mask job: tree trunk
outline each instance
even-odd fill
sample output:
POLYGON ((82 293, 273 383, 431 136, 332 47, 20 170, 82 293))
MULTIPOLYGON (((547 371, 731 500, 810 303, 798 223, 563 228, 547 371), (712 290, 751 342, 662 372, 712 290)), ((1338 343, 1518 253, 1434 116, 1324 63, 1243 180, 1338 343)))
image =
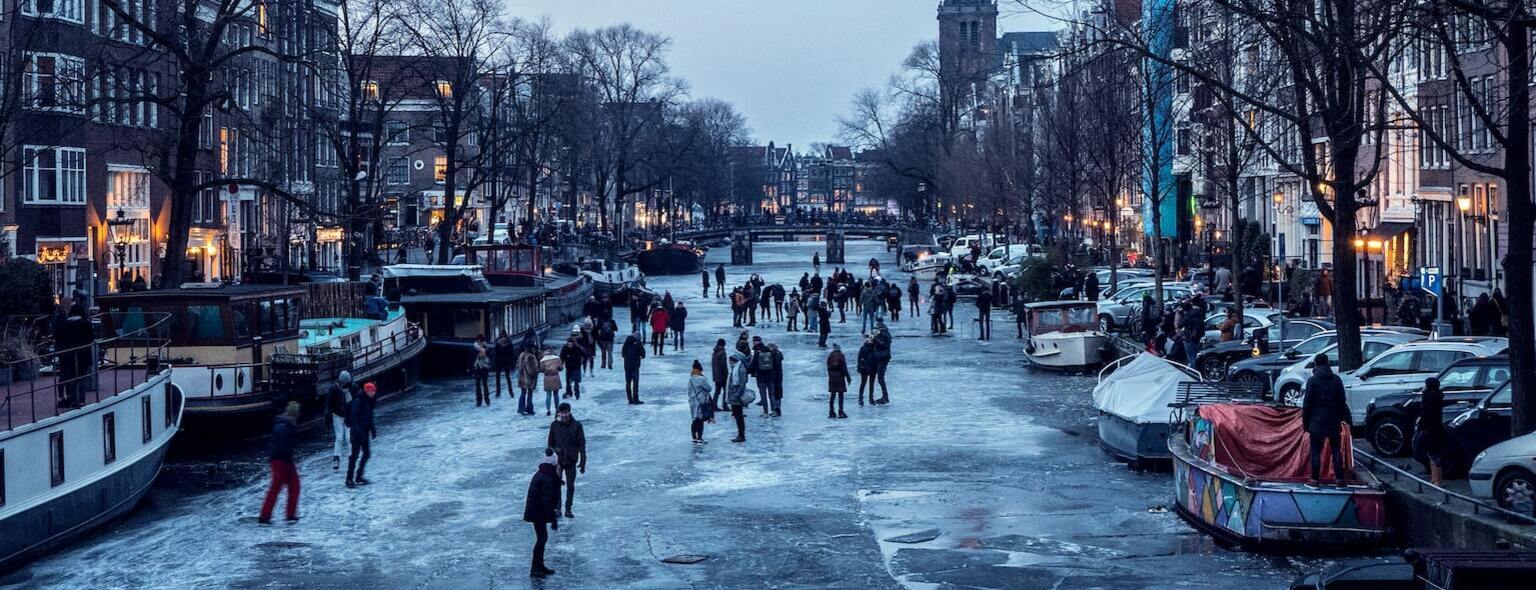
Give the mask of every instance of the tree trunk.
POLYGON ((1507 36, 1508 78, 1508 121, 1505 154, 1507 213, 1507 253, 1504 261, 1506 300, 1512 302, 1508 310, 1510 358, 1518 360, 1511 363, 1513 403, 1512 434, 1519 435, 1536 430, 1536 376, 1528 360, 1536 357, 1536 326, 1533 322, 1532 300, 1533 226, 1536 222, 1531 193, 1530 85, 1532 81, 1529 34, 1531 27, 1525 10, 1515 11, 1507 36))
POLYGON ((205 106, 206 75, 196 71, 185 71, 183 75, 183 84, 187 90, 183 105, 188 112, 180 117, 171 186, 170 217, 164 255, 161 266, 161 289, 177 289, 185 280, 185 258, 193 220, 192 211, 198 192, 195 170, 199 134, 203 120, 202 113, 205 106))

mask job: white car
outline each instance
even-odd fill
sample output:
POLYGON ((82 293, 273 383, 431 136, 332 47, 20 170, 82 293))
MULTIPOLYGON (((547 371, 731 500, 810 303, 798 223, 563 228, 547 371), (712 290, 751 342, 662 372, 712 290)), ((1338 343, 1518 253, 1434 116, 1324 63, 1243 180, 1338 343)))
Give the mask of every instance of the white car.
POLYGON ((1009 264, 1014 260, 1020 258, 1045 258, 1045 253, 1042 247, 1037 244, 1012 244, 1012 245, 996 247, 989 253, 981 258, 977 263, 979 267, 989 270, 994 270, 998 267, 1009 264))
MULTIPOLYGON (((1316 354, 1311 354, 1281 370, 1276 376, 1270 391, 1275 392, 1277 401, 1290 406, 1301 406, 1305 384, 1311 376, 1316 354)), ((1362 359, 1367 363, 1388 350, 1396 346, 1420 340, 1421 336, 1392 332, 1362 333, 1362 359)), ((1329 336, 1335 340, 1317 353, 1325 356, 1331 367, 1337 368, 1338 356, 1338 347, 1335 336, 1329 336)))
MULTIPOLYGON (((1255 308, 1245 307, 1243 311, 1243 334, 1251 334, 1255 330, 1261 328, 1269 328, 1279 323, 1285 313, 1269 308, 1255 308)), ((1205 333, 1202 340, 1202 347, 1208 347, 1220 341, 1220 327, 1226 320, 1226 311, 1217 311, 1206 317, 1205 324, 1205 333)))
POLYGON ((973 234, 958 238, 951 246, 949 253, 957 259, 970 255, 972 246, 976 245, 983 251, 990 251, 994 245, 1003 241, 1002 236, 998 235, 979 235, 973 234))
MULTIPOLYGON (((1491 356, 1507 349, 1507 340, 1502 338, 1448 338, 1436 340, 1423 340, 1396 345, 1373 356, 1366 349, 1364 357, 1369 359, 1357 369, 1339 374, 1344 385, 1353 424, 1364 427, 1368 405, 1380 395, 1414 391, 1423 387, 1425 379, 1437 376, 1453 363, 1465 358, 1491 356)), ((1301 378, 1299 386, 1289 382, 1280 389, 1283 400, 1292 405, 1300 405, 1305 378, 1301 378), (1286 391, 1292 391, 1292 397, 1286 397, 1286 391)), ((1383 336, 1365 336, 1367 349, 1373 340, 1383 336)), ((1333 363, 1338 362, 1335 355, 1325 352, 1333 363)), ((1299 372, 1288 376, 1294 379, 1303 375, 1299 372)), ((1329 350, 1336 351, 1336 345, 1329 350)), ((1304 375, 1310 376, 1310 369, 1304 375)))
POLYGON ((1536 433, 1531 433, 1504 441, 1485 450, 1476 456, 1468 472, 1468 479, 1472 495, 1476 497, 1493 499, 1499 506, 1527 515, 1536 515, 1536 433))

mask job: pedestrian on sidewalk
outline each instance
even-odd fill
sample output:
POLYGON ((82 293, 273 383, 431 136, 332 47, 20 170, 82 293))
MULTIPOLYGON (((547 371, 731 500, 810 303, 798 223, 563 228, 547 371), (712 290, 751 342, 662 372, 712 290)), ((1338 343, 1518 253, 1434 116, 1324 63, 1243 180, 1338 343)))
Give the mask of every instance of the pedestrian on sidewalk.
POLYGON ((823 301, 820 304, 816 312, 817 321, 819 332, 819 339, 818 346, 822 348, 827 348, 827 339, 830 334, 831 328, 831 311, 827 303, 823 301))
POLYGON ((579 400, 581 392, 580 387, 582 379, 582 372, 585 356, 582 346, 579 328, 574 328, 572 333, 561 350, 560 356, 565 372, 565 398, 573 397, 579 400))
POLYGON ((601 357, 601 368, 613 369, 613 350, 616 337, 617 326, 610 313, 597 321, 595 334, 601 357))
POLYGON ((832 350, 829 354, 826 362, 828 378, 829 398, 829 419, 847 418, 844 408, 844 402, 847 386, 851 381, 845 357, 839 345, 833 344, 832 350))
POLYGON ((686 346, 685 338, 686 322, 688 315, 688 311, 682 301, 678 301, 674 309, 669 315, 669 327, 674 337, 673 346, 674 351, 685 350, 686 346))
POLYGON ((1442 484, 1445 460, 1449 445, 1443 418, 1445 399, 1439 380, 1434 377, 1426 378, 1419 412, 1419 416, 1412 448, 1423 453, 1431 482, 1437 486, 1442 484))
POLYGON ((876 383, 874 378, 876 371, 874 359, 875 355, 875 346, 873 340, 873 335, 865 335, 862 343, 857 352, 856 361, 856 369, 860 379, 857 402, 862 407, 865 402, 865 389, 869 390, 869 400, 873 403, 875 399, 874 392, 876 383))
POLYGON ((723 297, 725 294, 724 290, 726 283, 726 273, 723 263, 717 266, 715 272, 717 296, 723 297))
POLYGON ((976 306, 978 313, 977 321, 978 323, 978 340, 990 340, 991 332, 991 315, 993 299, 990 290, 984 288, 978 295, 976 299, 976 306))
POLYGON ((634 405, 643 403, 639 398, 639 377, 642 360, 646 357, 645 347, 638 334, 631 334, 626 340, 621 350, 621 354, 624 365, 624 380, 627 403, 634 405))
POLYGON ((270 524, 272 515, 278 495, 283 488, 287 488, 287 500, 285 508, 285 517, 287 521, 294 522, 298 520, 297 510, 300 492, 300 481, 294 459, 294 439, 301 410, 299 402, 294 401, 287 404, 284 412, 275 418, 268 445, 271 482, 262 504, 258 519, 259 524, 270 524))
POLYGON ((703 367, 699 360, 694 360, 692 367, 688 387, 688 397, 692 420, 691 433, 693 442, 697 444, 704 444, 703 431, 705 422, 713 422, 714 404, 712 397, 712 388, 710 382, 703 375, 703 367))
POLYGON ((726 341, 722 338, 718 338, 711 356, 711 365, 714 388, 712 398, 715 410, 722 411, 726 406, 723 396, 729 376, 728 354, 726 348, 726 341))
POLYGON ((501 331, 495 341, 491 353, 492 368, 495 372, 495 388, 497 397, 501 397, 501 389, 503 378, 506 383, 507 395, 511 396, 514 390, 513 373, 518 353, 510 337, 505 331, 501 331))
POLYGON ((659 356, 664 355, 666 340, 666 334, 670 321, 670 317, 665 307, 657 306, 652 309, 649 318, 652 331, 652 340, 653 354, 659 356))
POLYGON ((371 440, 377 438, 377 431, 374 419, 374 410, 376 402, 376 386, 370 382, 363 385, 363 395, 354 397, 350 404, 348 425, 350 429, 349 435, 352 446, 348 461, 348 469, 345 484, 349 488, 370 483, 364 476, 366 465, 371 456, 371 440))
POLYGON ((565 484, 565 517, 574 518, 572 510, 577 472, 584 474, 587 461, 584 430, 581 423, 573 418, 570 403, 561 403, 558 409, 557 419, 551 423, 548 435, 547 446, 557 453, 561 474, 565 484))
POLYGON ((732 416, 737 428, 737 435, 731 442, 741 443, 745 442, 745 408, 755 400, 747 387, 748 377, 746 369, 747 361, 747 356, 739 351, 731 351, 728 356, 729 370, 727 389, 725 396, 726 402, 730 405, 732 416))
POLYGON ((1321 478, 1321 455, 1324 443, 1327 443, 1332 462, 1332 474, 1335 481, 1345 480, 1345 465, 1341 443, 1341 429, 1349 427, 1350 410, 1342 381, 1331 369, 1327 355, 1320 354, 1314 357, 1313 375, 1306 382, 1303 403, 1303 423, 1309 438, 1310 485, 1317 485, 1321 478))
POLYGON ((540 368, 543 375, 543 386, 546 393, 546 416, 551 416, 553 408, 561 394, 561 375, 564 363, 560 357, 556 355, 552 349, 546 349, 540 361, 540 368))
POLYGON ((474 358, 471 369, 475 386, 475 406, 489 405, 490 395, 488 380, 492 365, 489 354, 489 349, 483 334, 478 336, 474 345, 474 358))
POLYGON ((532 553, 530 577, 541 578, 556 572, 543 564, 550 528, 558 532, 561 482, 557 472, 557 460, 552 450, 546 449, 546 456, 539 464, 534 475, 531 479, 525 505, 524 520, 532 524, 535 532, 535 542, 532 553))
POLYGON ((518 407, 519 413, 523 415, 535 415, 532 397, 538 385, 538 378, 541 374, 537 348, 528 348, 520 353, 517 363, 517 382, 520 392, 518 407))
POLYGON ((329 389, 327 396, 327 413, 333 435, 332 457, 333 461, 333 470, 339 470, 341 458, 345 452, 349 450, 349 443, 347 423, 348 415, 348 406, 350 399, 357 394, 350 371, 342 370, 329 389))
POLYGON ((892 358, 892 335, 884 322, 880 319, 877 323, 873 339, 874 348, 873 363, 875 371, 875 378, 881 389, 881 397, 877 402, 873 398, 873 383, 870 389, 871 405, 885 405, 889 403, 886 376, 887 369, 892 358))

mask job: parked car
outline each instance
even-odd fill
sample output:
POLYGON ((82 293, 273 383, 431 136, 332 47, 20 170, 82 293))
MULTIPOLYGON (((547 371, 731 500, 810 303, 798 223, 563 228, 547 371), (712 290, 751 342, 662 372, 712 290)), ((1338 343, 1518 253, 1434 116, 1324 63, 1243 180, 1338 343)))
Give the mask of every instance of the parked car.
MULTIPOLYGON (((1244 334, 1250 334, 1254 330, 1261 328, 1268 329, 1277 325, 1284 316, 1283 312, 1269 308, 1244 308, 1242 322, 1244 334)), ((1210 346, 1220 342, 1220 327, 1226 320, 1227 310, 1220 310, 1209 314, 1205 320, 1205 334, 1202 340, 1202 347, 1210 346)))
POLYGON ((1271 349, 1281 348, 1280 352, 1264 353, 1258 347, 1251 336, 1242 343, 1220 343, 1208 349, 1202 349, 1196 364, 1205 364, 1207 356, 1220 355, 1226 367, 1224 379, 1228 381, 1260 383, 1265 391, 1269 391, 1275 379, 1282 370, 1320 352, 1336 342, 1337 336, 1330 321, 1312 318, 1288 319, 1278 341, 1271 338, 1269 345, 1271 349))
POLYGON ((981 268, 991 270, 1020 257, 1029 258, 1045 258, 1045 251, 1039 244, 1009 244, 1011 245, 994 247, 990 252, 977 261, 977 265, 981 268))
MULTIPOLYGON (((1390 457, 1403 456, 1411 453, 1417 422, 1421 416, 1422 389, 1405 392, 1381 395, 1366 406, 1365 436, 1377 453, 1390 457)), ((1465 412, 1509 380, 1511 372, 1508 357, 1504 355, 1468 358, 1453 363, 1437 376, 1444 394, 1445 402, 1441 420, 1448 423, 1465 412)))
MULTIPOLYGON (((1493 499, 1501 507, 1524 514, 1536 515, 1536 432, 1496 443, 1476 453, 1467 475, 1473 497, 1493 499)), ((1488 403, 1466 413, 1473 417, 1453 428, 1460 431, 1468 427, 1470 421, 1477 419, 1476 414, 1490 414, 1496 411, 1507 412, 1511 406, 1512 388, 1507 384, 1487 398, 1488 403)), ((1508 416, 1504 415, 1504 434, 1508 434, 1508 416)), ((1456 432, 1456 440, 1460 442, 1461 436, 1468 433, 1456 432)))
POLYGON ((1419 341, 1397 346, 1383 353, 1355 370, 1341 374, 1352 415, 1353 424, 1364 426, 1366 408, 1370 402, 1381 395, 1413 391, 1421 388, 1425 379, 1437 375, 1452 364, 1462 359, 1496 354, 1507 349, 1507 341, 1501 338, 1472 339, 1472 338, 1419 341))
MULTIPOLYGON (((1271 386, 1278 402, 1288 405, 1301 406, 1303 389, 1307 379, 1311 376, 1315 354, 1302 358, 1279 372, 1271 386)), ((1396 346, 1420 340, 1419 336, 1394 332, 1362 333, 1362 360, 1368 363, 1379 355, 1396 346)), ((1337 367, 1338 357, 1338 346, 1336 341, 1316 354, 1323 354, 1331 366, 1337 367)))
MULTIPOLYGON (((1130 325, 1131 321, 1137 312, 1143 295, 1147 293, 1155 293, 1155 284, 1123 289, 1112 300, 1100 300, 1097 304, 1101 330, 1108 332, 1130 325)), ((1176 301, 1191 296, 1192 290, 1187 284, 1165 283, 1162 293, 1164 302, 1176 301)))
POLYGON ((1512 386, 1508 382, 1480 400, 1470 409, 1463 412, 1448 423, 1448 430, 1453 448, 1452 465, 1458 475, 1473 464, 1476 456, 1484 450, 1510 439, 1512 422, 1512 386))

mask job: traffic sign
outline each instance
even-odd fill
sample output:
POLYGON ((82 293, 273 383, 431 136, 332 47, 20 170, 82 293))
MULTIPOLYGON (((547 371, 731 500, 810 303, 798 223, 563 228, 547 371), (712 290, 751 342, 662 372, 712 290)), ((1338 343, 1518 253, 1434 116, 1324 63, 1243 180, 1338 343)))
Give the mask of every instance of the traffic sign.
POLYGON ((1442 292, 1443 284, 1443 279, 1440 267, 1420 267, 1418 270, 1419 288, 1436 297, 1440 297, 1442 292))

